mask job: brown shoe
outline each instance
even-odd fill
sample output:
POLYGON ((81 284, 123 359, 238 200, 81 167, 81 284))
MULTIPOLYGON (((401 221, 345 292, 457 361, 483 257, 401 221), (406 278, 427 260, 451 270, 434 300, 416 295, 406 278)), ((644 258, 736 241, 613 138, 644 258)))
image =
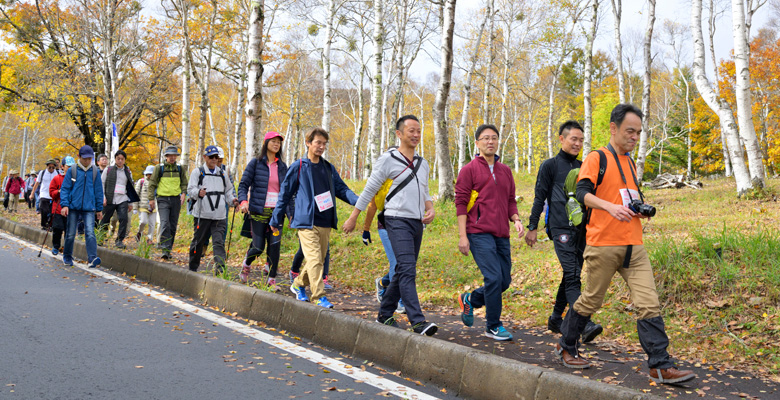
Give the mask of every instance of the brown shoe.
POLYGON ((566 367, 576 369, 586 369, 590 367, 590 363, 588 361, 581 358, 577 355, 576 356, 572 356, 557 343, 554 352, 556 356, 558 356, 566 367))
POLYGON ((684 382, 696 378, 696 375, 692 371, 686 370, 679 370, 673 367, 666 369, 651 369, 649 375, 652 380, 658 383, 675 383, 684 382))

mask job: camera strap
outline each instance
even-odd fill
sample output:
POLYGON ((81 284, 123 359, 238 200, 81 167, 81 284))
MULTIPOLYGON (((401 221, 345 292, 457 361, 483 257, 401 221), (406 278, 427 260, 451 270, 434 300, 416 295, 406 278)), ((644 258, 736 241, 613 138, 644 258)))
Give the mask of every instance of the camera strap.
MULTIPOLYGON (((616 162, 623 182, 626 186, 628 192, 629 198, 633 200, 631 193, 627 185, 627 181, 617 154, 610 142, 607 146, 608 150, 612 153, 616 162)), ((644 198, 638 182, 634 168, 634 164, 632 159, 628 156, 629 162, 629 168, 631 172, 632 176, 638 192, 640 196, 640 200, 644 203, 644 198)))

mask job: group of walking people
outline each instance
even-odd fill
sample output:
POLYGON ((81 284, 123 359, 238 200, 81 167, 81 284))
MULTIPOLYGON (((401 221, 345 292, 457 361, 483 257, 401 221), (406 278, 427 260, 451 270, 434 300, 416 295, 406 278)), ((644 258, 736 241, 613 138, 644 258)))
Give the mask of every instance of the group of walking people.
MULTIPOLYGON (((432 336, 439 327, 424 316, 416 288, 417 265, 425 228, 436 216, 429 190, 429 164, 416 150, 422 135, 419 119, 407 114, 396 121, 397 144, 379 156, 360 196, 356 195, 341 178, 336 168, 323 157, 329 141, 329 132, 317 127, 305 135, 306 156, 287 164, 282 160, 283 137, 277 132, 266 133, 260 154, 247 164, 236 190, 231 178, 220 162, 225 158, 217 146, 206 146, 202 165, 187 174, 176 161, 179 154, 174 145, 165 149, 165 163, 145 168, 144 177, 134 184, 122 151, 116 153, 114 165, 105 169, 92 163, 93 151, 88 145, 80 148, 77 160, 66 156, 63 173, 55 175, 56 161, 40 173, 34 187, 41 186, 41 221, 49 207, 54 214, 55 251, 65 230, 64 263, 72 266, 72 248, 79 220, 84 222, 89 267, 101 264, 96 254, 95 221, 100 220, 100 230, 109 224, 113 212, 118 214, 117 248, 126 236, 128 211, 137 202, 142 221, 136 239, 140 239, 145 226, 152 241, 156 210, 160 221, 159 245, 163 259, 169 258, 175 239, 180 209, 186 202, 195 230, 189 251, 189 270, 197 271, 208 243, 212 241, 216 274, 224 271, 228 210, 231 205, 244 214, 244 234, 253 239, 241 263, 240 280, 248 283, 253 263, 264 259, 268 285, 276 286, 282 229, 286 217, 297 234, 304 264, 291 275, 290 289, 297 299, 328 308, 334 307, 325 295, 330 234, 338 225, 336 198, 355 207, 341 228, 346 234, 355 230, 359 214, 368 211, 363 226, 363 244, 371 243, 370 227, 375 215, 388 261, 388 275, 376 279, 377 298, 380 302, 376 322, 398 328, 397 313, 405 312, 414 333, 432 336)), ((576 159, 583 144, 583 128, 575 121, 568 121, 559 127, 560 153, 540 165, 529 223, 524 227, 517 207, 514 176, 497 154, 501 134, 496 126, 487 124, 477 127, 474 139, 478 153, 458 174, 455 197, 459 239, 457 249, 465 256, 471 254, 485 281, 482 287, 456 296, 463 325, 474 326, 474 309, 485 308, 485 336, 501 342, 514 339, 501 322, 502 293, 510 287, 512 266, 510 239, 511 229, 530 246, 537 244, 540 219, 544 215, 546 235, 551 239, 563 272, 547 329, 561 336, 553 351, 567 368, 588 368, 591 364, 579 355, 580 344, 591 342, 604 330, 590 318, 600 307, 615 272, 627 282, 636 311, 639 341, 647 355, 651 379, 661 383, 677 383, 695 378, 693 372, 676 370, 667 351, 668 341, 650 262, 642 242, 642 219, 652 216, 635 207, 637 201, 644 202, 630 155, 641 132, 642 111, 630 104, 618 104, 610 114, 610 144, 589 154, 583 162, 576 159), (583 288, 581 273, 588 275, 583 288)), ((6 186, 17 191, 25 185, 16 180, 6 186)))

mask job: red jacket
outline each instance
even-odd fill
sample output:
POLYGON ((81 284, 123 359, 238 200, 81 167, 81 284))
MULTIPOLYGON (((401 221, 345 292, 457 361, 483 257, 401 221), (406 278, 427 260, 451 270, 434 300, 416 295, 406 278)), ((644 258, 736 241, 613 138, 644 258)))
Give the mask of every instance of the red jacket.
POLYGON ((49 193, 52 199, 52 213, 58 215, 61 213, 60 195, 60 191, 64 177, 65 176, 61 174, 59 174, 52 179, 49 188, 49 193))
POLYGON ((477 156, 473 160, 463 167, 458 176, 455 188, 455 195, 456 215, 468 215, 466 229, 468 233, 488 233, 498 237, 509 237, 509 220, 512 215, 518 214, 517 205, 515 197, 515 182, 510 168, 496 160, 492 175, 487 161, 481 156, 477 156), (466 212, 472 190, 478 192, 479 194, 470 212, 466 212))
POLYGON ((22 191, 24 184, 23 180, 18 176, 8 180, 5 189, 5 191, 11 194, 15 195, 19 195, 22 191))

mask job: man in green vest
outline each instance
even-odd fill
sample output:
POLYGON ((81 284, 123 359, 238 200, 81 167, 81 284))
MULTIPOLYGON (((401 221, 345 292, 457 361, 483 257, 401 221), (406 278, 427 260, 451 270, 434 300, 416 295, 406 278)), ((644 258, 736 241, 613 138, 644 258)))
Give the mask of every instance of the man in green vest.
POLYGON ((166 260, 170 258, 170 253, 174 244, 181 207, 184 203, 188 180, 186 173, 181 166, 176 163, 179 153, 176 146, 168 146, 165 151, 165 162, 157 166, 148 182, 150 194, 149 207, 158 209, 160 225, 160 233, 158 246, 162 251, 162 259, 166 260))

